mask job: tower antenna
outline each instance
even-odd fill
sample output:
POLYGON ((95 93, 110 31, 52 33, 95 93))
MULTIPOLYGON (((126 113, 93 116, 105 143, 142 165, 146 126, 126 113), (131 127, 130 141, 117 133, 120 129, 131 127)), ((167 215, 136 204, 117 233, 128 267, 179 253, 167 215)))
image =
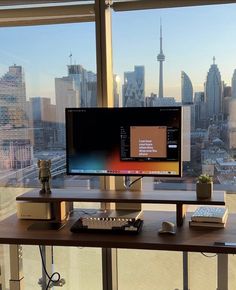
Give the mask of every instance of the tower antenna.
POLYGON ((214 55, 213 57, 213 64, 215 64, 215 59, 216 59, 214 55))
POLYGON ((71 51, 69 56, 70 60, 70 65, 72 65, 72 55, 71 51))
POLYGON ((163 54, 162 41, 162 22, 160 18, 160 52, 157 56, 157 60, 159 63, 159 98, 163 98, 163 63, 165 60, 165 55, 163 54))

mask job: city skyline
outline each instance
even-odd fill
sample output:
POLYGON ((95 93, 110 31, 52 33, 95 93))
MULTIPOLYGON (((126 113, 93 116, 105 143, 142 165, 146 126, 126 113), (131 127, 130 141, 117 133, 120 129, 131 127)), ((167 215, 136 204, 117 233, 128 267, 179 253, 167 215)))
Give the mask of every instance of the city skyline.
MULTIPOLYGON (((185 71, 193 83, 193 91, 203 91, 208 71, 212 63, 212 57, 216 56, 216 63, 221 73, 222 79, 227 85, 231 85, 231 80, 236 64, 233 60, 236 49, 236 44, 233 40, 232 35, 236 28, 233 18, 233 8, 236 4, 229 4, 225 5, 219 5, 188 8, 177 8, 117 13, 113 13, 113 54, 114 58, 113 73, 120 76, 122 84, 124 72, 132 71, 135 65, 144 65, 145 71, 146 97, 152 92, 158 94, 159 75, 156 57, 159 51, 159 32, 160 18, 162 18, 163 40, 163 48, 166 58, 164 66, 164 96, 174 97, 179 101, 181 96, 181 71, 185 71), (218 21, 224 18, 228 21, 218 21), (140 25, 140 16, 143 20, 140 25)), ((0 34, 2 46, 0 50, 1 59, 0 66, 0 75, 4 74, 9 66, 15 64, 20 65, 24 68, 27 86, 27 99, 34 96, 49 97, 54 101, 55 93, 54 78, 66 75, 67 66, 70 62, 70 53, 72 53, 72 63, 80 64, 88 70, 96 72, 95 37, 95 23, 83 23, 81 24, 73 24, 44 26, 9 28, 0 28, 0 34)))

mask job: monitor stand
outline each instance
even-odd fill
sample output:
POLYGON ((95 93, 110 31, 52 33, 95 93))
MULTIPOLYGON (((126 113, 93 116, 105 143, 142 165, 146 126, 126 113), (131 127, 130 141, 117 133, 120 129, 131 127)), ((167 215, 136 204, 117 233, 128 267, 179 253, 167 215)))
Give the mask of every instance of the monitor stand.
MULTIPOLYGON (((136 176, 116 176, 115 179, 115 190, 120 191, 118 190, 125 191, 131 191, 135 196, 135 193, 140 192, 142 189, 142 183, 141 179, 134 183, 130 186, 130 184, 140 177, 136 176)), ((142 210, 142 206, 141 203, 116 203, 115 207, 117 211, 121 211, 122 212, 127 211, 127 215, 132 212, 136 212, 138 216, 142 210)))
POLYGON ((64 225, 65 227, 66 221, 35 221, 35 222, 31 224, 28 228, 28 230, 36 231, 39 230, 60 230, 64 225))

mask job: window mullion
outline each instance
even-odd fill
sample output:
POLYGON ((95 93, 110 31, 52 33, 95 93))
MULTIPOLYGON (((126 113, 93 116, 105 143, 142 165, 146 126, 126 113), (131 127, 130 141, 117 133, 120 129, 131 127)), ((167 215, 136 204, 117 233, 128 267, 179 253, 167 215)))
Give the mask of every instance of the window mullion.
POLYGON ((105 2, 105 0, 95 0, 96 20, 96 34, 97 56, 97 86, 98 102, 98 106, 109 107, 113 107, 113 77, 112 54, 112 45, 111 22, 111 9, 105 2))

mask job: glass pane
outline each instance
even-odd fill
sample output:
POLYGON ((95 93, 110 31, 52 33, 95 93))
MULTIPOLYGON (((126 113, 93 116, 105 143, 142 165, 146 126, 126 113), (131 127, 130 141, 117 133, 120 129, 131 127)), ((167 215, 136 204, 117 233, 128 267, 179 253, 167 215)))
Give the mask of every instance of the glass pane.
POLYGON ((74 178, 65 175, 65 107, 85 107, 96 106, 96 62, 95 39, 95 23, 84 23, 82 24, 73 24, 10 28, 0 28, 0 34, 2 41, 1 49, 0 88, 0 186, 33 187, 39 187, 37 159, 51 159, 52 188, 81 186, 85 188, 98 187, 98 179, 86 177, 74 178))
MULTIPOLYGON (((53 271, 60 273, 61 279, 65 279, 65 283, 63 286, 63 290, 82 289, 86 290, 93 289, 102 289, 101 257, 101 249, 94 248, 72 247, 54 247, 53 250, 54 259, 53 271)), ((38 246, 27 246, 23 246, 24 261, 23 262, 25 287, 29 290, 41 289, 38 283, 42 277, 42 267, 40 254, 38 246)), ((58 278, 55 275, 54 279, 58 278)), ((5 275, 7 277, 6 272, 5 275)))
POLYGON ((146 289, 150 290, 163 289, 161 290, 178 289, 182 289, 183 282, 182 281, 182 253, 176 252, 154 251, 132 250, 118 250, 118 280, 119 290, 142 290, 146 289))
POLYGON ((156 178, 154 188, 159 189, 174 189, 195 190, 196 177, 203 172, 214 176, 214 188, 235 192, 235 120, 235 84, 236 77, 234 60, 234 53, 236 45, 232 38, 236 25, 233 12, 235 8, 235 4, 205 6, 164 9, 157 9, 127 12, 113 12, 113 36, 114 72, 119 83, 116 90, 120 91, 119 106, 171 106, 180 105, 184 107, 183 154, 183 179, 172 179, 156 178), (226 14, 228 21, 218 21, 226 14), (217 37, 221 33, 222 41, 217 37))
POLYGON ((101 260, 102 258, 101 253, 101 249, 97 248, 92 248, 76 247, 78 248, 70 247, 54 247, 55 261, 56 268, 60 273, 62 278, 64 278, 66 282, 63 288, 65 290, 82 289, 86 290, 95 289, 99 290, 102 289, 102 275, 101 260))
MULTIPOLYGON (((65 171, 65 107, 87 107, 96 106, 97 93, 95 34, 95 23, 81 23, 79 24, 66 24, 28 27, 6 28, 0 28, 1 45, 0 90, 0 182, 1 190, 0 199, 1 208, 0 215, 2 219, 15 212, 16 208, 15 197, 33 188, 40 188, 41 184, 38 179, 39 170, 37 163, 38 159, 51 159, 51 188, 74 188, 75 190, 88 189, 99 186, 99 179, 88 176, 84 177, 78 176, 66 176, 65 171)), ((79 283, 81 289, 101 289, 101 264, 100 259, 101 251, 97 249, 64 248, 56 247, 54 252, 55 256, 55 271, 59 270, 66 283, 63 289, 75 289, 79 283), (94 279, 86 279, 90 272, 85 276, 85 269, 94 269, 94 279)), ((39 288, 38 281, 42 274, 42 266, 38 246, 23 246, 25 285, 28 290, 39 288)), ((2 271, 6 285, 8 288, 9 270, 8 247, 3 247, 2 271)), ((99 207, 98 203, 83 204, 76 203, 74 207, 99 207)))
MULTIPOLYGON (((236 68, 233 61, 236 44, 232 39, 236 24, 234 17, 235 4, 206 6, 121 12, 113 12, 113 65, 117 80, 116 89, 119 93, 119 106, 171 106, 180 105, 184 107, 183 132, 183 178, 144 178, 143 183, 143 189, 168 190, 195 190, 196 177, 203 172, 213 176, 215 190, 227 190, 227 192, 235 192, 235 128, 236 68), (223 15, 227 15, 227 21, 219 21, 223 15), (219 32, 222 40, 218 39, 219 32)), ((141 267, 145 274, 140 273, 138 259, 134 253, 119 251, 119 284, 122 290, 126 289, 142 289, 143 280, 149 285, 146 289, 155 289, 156 284, 163 280, 161 276, 156 283, 156 276, 159 272, 166 278, 162 265, 151 263, 147 273, 146 267, 141 267), (130 269, 134 269, 134 275, 138 274, 132 285, 128 284, 130 269), (150 281, 145 281, 147 276, 151 276, 150 281)), ((211 253, 208 258, 201 254, 189 253, 189 289, 217 289, 217 258, 211 253)), ((160 289, 182 289, 182 255, 179 261, 177 270, 175 261, 166 267, 173 277, 178 276, 176 284, 170 284, 176 279, 164 279, 167 284, 160 289)), ((229 289, 233 289, 234 281, 234 259, 230 255, 229 282, 229 289)), ((175 206, 167 205, 143 205, 143 209, 175 210, 175 206)), ((163 255, 168 262, 174 257, 172 252, 164 253, 158 252, 153 254, 162 262, 163 255)), ((235 212, 234 201, 234 195, 228 194, 226 198, 227 205, 231 212, 235 212)), ((148 252, 144 251, 141 255, 144 261, 151 259, 148 252)))
POLYGON ((215 254, 209 253, 204 253, 204 255, 200 253, 190 253, 189 256, 189 280, 190 284, 189 285, 190 289, 196 290, 199 289, 206 289, 213 290, 217 289, 217 258, 215 254))

